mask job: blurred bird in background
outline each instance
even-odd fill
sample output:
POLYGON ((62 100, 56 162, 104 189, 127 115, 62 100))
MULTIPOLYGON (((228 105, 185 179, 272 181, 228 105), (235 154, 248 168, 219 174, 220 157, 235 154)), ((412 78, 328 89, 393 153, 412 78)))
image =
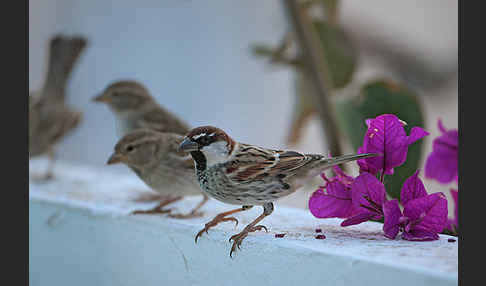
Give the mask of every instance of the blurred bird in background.
POLYGON ((39 90, 34 91, 29 93, 29 158, 42 155, 47 154, 49 159, 48 169, 41 179, 48 179, 52 177, 53 173, 53 165, 55 157, 54 150, 56 143, 79 124, 81 117, 81 112, 77 111, 66 105, 65 100, 65 96, 67 83, 74 66, 82 52, 86 48, 87 41, 85 38, 77 36, 69 37, 62 35, 56 35, 50 40, 48 70, 46 79, 43 87, 39 90))
POLYGON ((117 127, 117 134, 120 137, 138 128, 146 128, 160 132, 169 132, 184 135, 189 131, 189 126, 175 115, 158 104, 153 98, 147 88, 140 83, 132 80, 122 80, 111 83, 100 95, 93 98, 93 101, 105 103, 111 109, 115 116, 117 127))
POLYGON ((106 164, 123 163, 136 173, 138 177, 160 195, 147 197, 140 200, 160 200, 159 204, 155 208, 145 211, 139 210, 132 213, 137 214, 171 213, 171 209, 162 209, 166 206, 181 199, 184 195, 203 195, 203 200, 192 210, 187 214, 168 214, 174 218, 189 218, 202 215, 198 210, 207 202, 208 198, 205 194, 201 192, 196 180, 194 172, 194 165, 190 156, 176 149, 184 136, 189 130, 188 125, 171 112, 159 105, 153 98, 147 88, 140 83, 132 80, 122 80, 111 83, 99 96, 93 97, 93 101, 106 103, 115 115, 118 136, 122 137, 115 146, 115 151, 106 164))
POLYGON ((133 212, 133 214, 154 214, 169 213, 169 217, 176 218, 190 218, 203 215, 199 210, 207 201, 209 197, 202 193, 197 182, 195 175, 193 162, 190 156, 186 153, 178 151, 178 146, 182 142, 183 136, 175 133, 159 132, 147 129, 136 129, 122 137, 116 145, 114 152, 108 160, 107 164, 123 163, 136 173, 138 177, 142 180, 153 190, 160 194, 163 198, 157 206, 150 210, 138 210, 133 212), (187 214, 171 214, 171 209, 162 209, 166 206, 183 198, 183 196, 198 195, 203 195, 203 200, 193 209, 187 214))

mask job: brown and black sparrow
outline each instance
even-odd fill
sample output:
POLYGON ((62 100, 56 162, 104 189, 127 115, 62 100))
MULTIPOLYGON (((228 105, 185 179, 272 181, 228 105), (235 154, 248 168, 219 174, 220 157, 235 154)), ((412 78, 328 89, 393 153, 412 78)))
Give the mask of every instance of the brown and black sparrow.
POLYGON ((159 194, 165 197, 154 209, 146 211, 133 211, 136 214, 170 213, 171 209, 162 209, 167 205, 179 200, 184 196, 199 195, 203 194, 203 199, 189 214, 169 214, 170 217, 177 218, 189 218, 199 216, 203 213, 198 211, 206 202, 209 198, 200 191, 194 172, 194 163, 190 156, 186 153, 178 150, 178 146, 183 141, 183 136, 173 133, 163 133, 147 129, 139 129, 130 132, 121 138, 115 146, 115 151, 108 160, 107 164, 123 163, 135 172, 141 180, 159 194))
POLYGON ((67 106, 65 102, 65 97, 67 82, 77 60, 87 44, 87 40, 81 37, 69 37, 58 35, 50 39, 48 70, 46 79, 42 89, 29 93, 29 158, 45 154, 49 156, 49 167, 43 179, 47 179, 52 176, 52 172, 54 157, 54 147, 56 143, 79 124, 81 117, 81 112, 75 110, 67 106))
POLYGON ((332 166, 359 159, 379 155, 377 154, 367 154, 347 155, 330 158, 315 154, 303 154, 293 151, 273 150, 236 142, 221 129, 210 126, 202 126, 191 130, 180 145, 180 149, 190 153, 195 163, 196 175, 202 190, 210 196, 225 203, 243 206, 240 208, 218 214, 215 218, 206 224, 204 228, 196 235, 195 240, 210 228, 223 221, 232 221, 239 223, 235 217, 227 217, 232 214, 250 209, 255 205, 263 205, 263 213, 247 226, 239 233, 229 239, 234 241, 229 256, 239 247, 248 233, 263 229, 267 230, 265 226, 257 224, 274 211, 273 202, 278 199, 294 192, 310 178, 319 174, 332 166))
POLYGON ((129 132, 139 128, 146 128, 161 132, 170 132, 183 135, 189 131, 189 126, 175 115, 158 104, 153 98, 147 88, 138 82, 130 80, 123 80, 112 83, 99 95, 93 98, 93 101, 106 103, 113 112, 116 118, 118 136, 121 137, 129 132))

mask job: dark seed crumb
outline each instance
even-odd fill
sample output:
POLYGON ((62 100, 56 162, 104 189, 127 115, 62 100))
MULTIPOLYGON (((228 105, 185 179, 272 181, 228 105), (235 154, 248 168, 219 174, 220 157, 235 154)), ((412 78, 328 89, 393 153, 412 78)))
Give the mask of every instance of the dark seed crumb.
POLYGON ((325 239, 326 237, 326 236, 322 234, 320 235, 316 235, 315 238, 318 239, 325 239))
POLYGON ((449 237, 448 242, 455 242, 456 240, 452 238, 450 238, 449 237))
POLYGON ((278 238, 283 238, 285 235, 285 233, 280 233, 282 234, 275 234, 275 237, 278 238))
POLYGON ((316 234, 317 233, 321 233, 322 231, 322 229, 318 228, 319 229, 315 229, 316 234))

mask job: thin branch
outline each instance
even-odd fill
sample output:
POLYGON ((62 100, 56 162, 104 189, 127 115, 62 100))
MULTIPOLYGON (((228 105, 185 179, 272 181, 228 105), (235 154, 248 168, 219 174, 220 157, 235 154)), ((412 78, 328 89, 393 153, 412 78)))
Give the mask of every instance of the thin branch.
POLYGON ((309 69, 311 77, 315 85, 318 106, 317 107, 320 115, 322 127, 328 143, 332 156, 342 155, 342 151, 339 142, 339 132, 334 109, 330 102, 330 98, 332 91, 332 84, 329 76, 329 72, 325 58, 323 54, 323 48, 320 44, 318 37, 309 17, 307 15, 305 9, 301 8, 296 0, 284 0, 287 12, 295 30, 295 35, 303 54, 306 65, 309 69))

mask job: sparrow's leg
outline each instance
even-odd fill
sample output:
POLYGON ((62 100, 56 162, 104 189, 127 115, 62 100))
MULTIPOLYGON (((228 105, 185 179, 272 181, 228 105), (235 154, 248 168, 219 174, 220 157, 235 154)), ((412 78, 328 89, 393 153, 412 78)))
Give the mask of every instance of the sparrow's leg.
POLYGON ((236 218, 232 217, 226 217, 226 216, 239 212, 247 210, 252 208, 254 206, 243 206, 240 208, 236 209, 218 214, 217 216, 213 218, 210 222, 206 223, 204 228, 200 231, 198 233, 195 238, 195 242, 196 244, 198 239, 204 232, 208 233, 208 230, 221 222, 228 221, 233 221, 236 223, 235 227, 238 223, 238 221, 236 218))
POLYGON ((190 218, 199 217, 203 215, 203 212, 199 212, 198 210, 208 201, 208 196, 204 194, 203 195, 203 199, 190 213, 186 214, 169 214, 169 217, 174 218, 181 219, 185 219, 190 218))
POLYGON ((232 236, 229 240, 229 241, 233 240, 234 241, 230 252, 230 257, 232 257, 232 254, 236 249, 237 246, 239 250, 241 244, 243 240, 248 234, 248 233, 253 232, 264 229, 266 230, 264 231, 268 231, 266 227, 262 225, 257 225, 257 222, 258 223, 273 212, 274 208, 273 203, 270 202, 263 205, 264 210, 263 213, 252 222, 245 227, 241 232, 237 234, 232 236))
POLYGON ((143 192, 133 199, 133 201, 138 202, 145 202, 162 201, 172 197, 170 197, 170 196, 158 194, 158 193, 143 191, 143 192))
POLYGON ((55 155, 54 151, 52 147, 48 147, 47 153, 48 159, 48 165, 47 170, 43 178, 44 180, 48 180, 52 178, 53 176, 53 170, 55 158, 55 155))
POLYGON ((137 210, 132 212, 131 214, 157 214, 170 213, 171 211, 171 209, 163 209, 163 207, 170 204, 182 199, 182 197, 178 196, 180 197, 175 197, 164 200, 159 203, 159 205, 158 205, 152 209, 148 210, 137 210))

